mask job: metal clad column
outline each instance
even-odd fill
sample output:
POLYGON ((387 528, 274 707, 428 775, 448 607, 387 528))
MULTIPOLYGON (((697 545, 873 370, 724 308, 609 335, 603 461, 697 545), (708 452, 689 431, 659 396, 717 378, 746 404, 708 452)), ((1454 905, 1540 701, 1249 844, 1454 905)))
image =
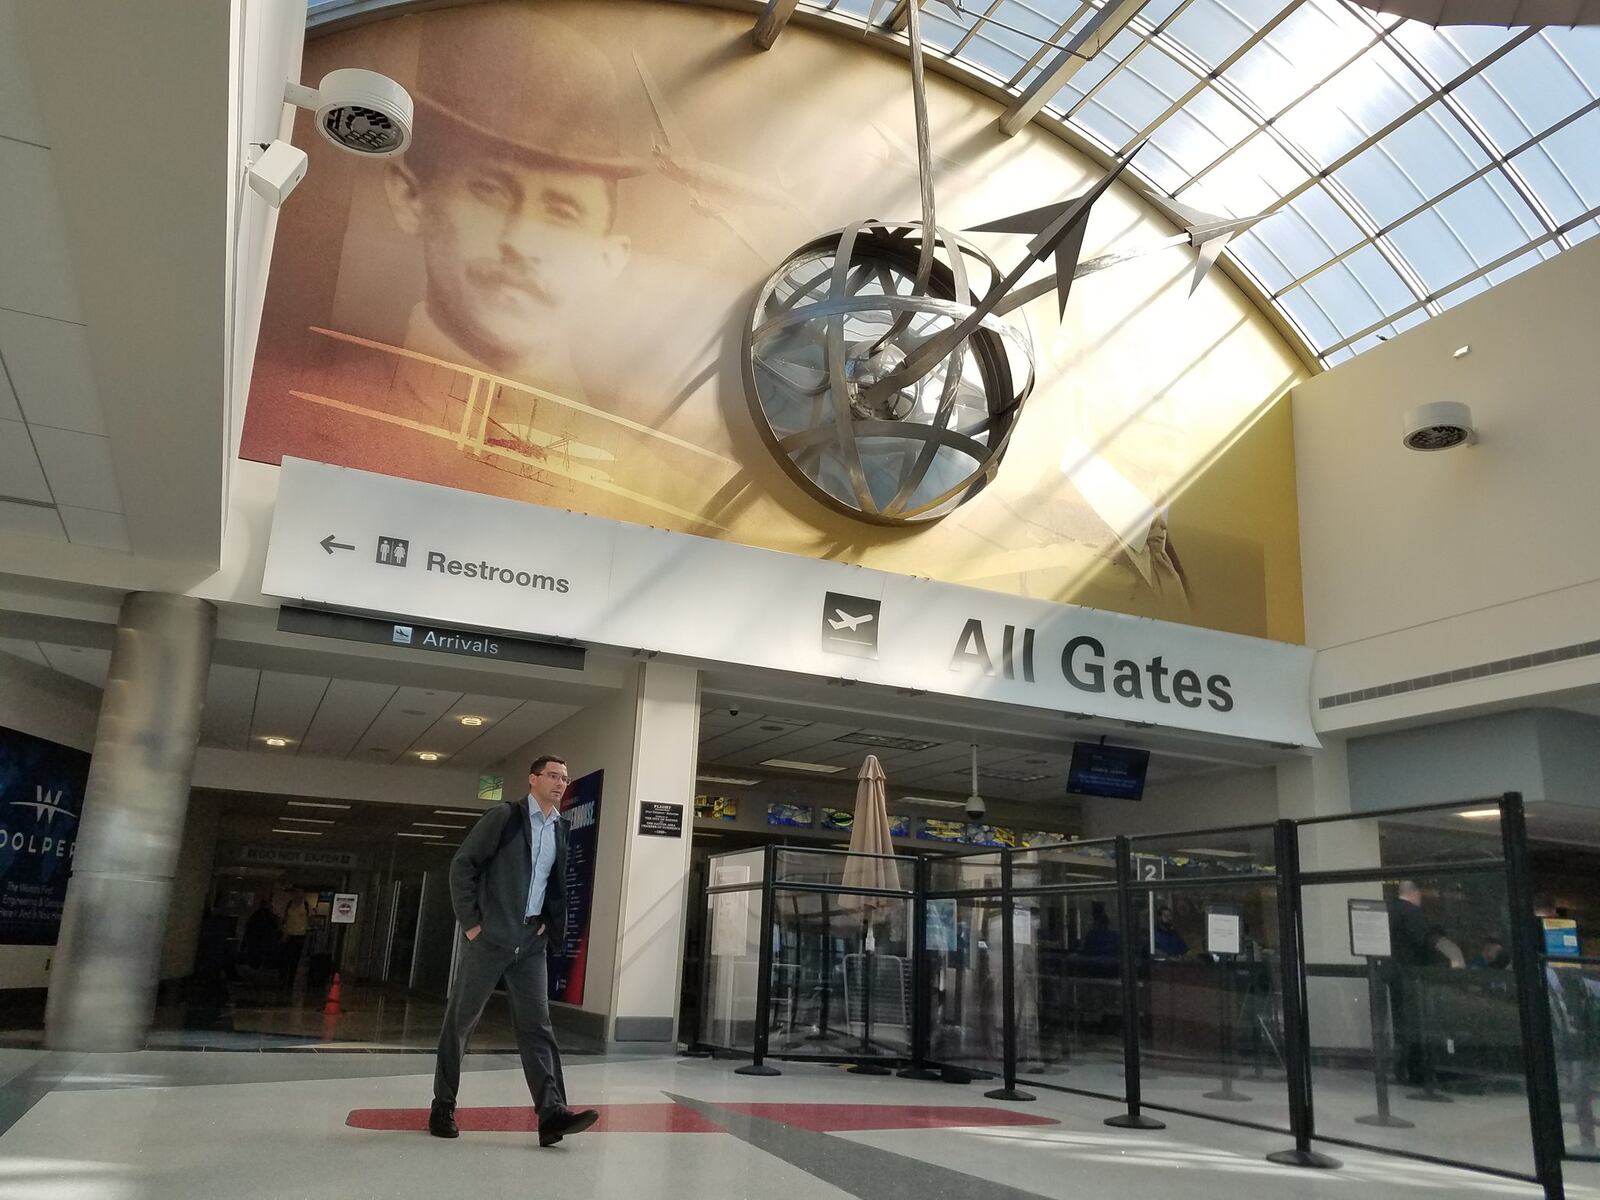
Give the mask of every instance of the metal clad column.
POLYGON ((71 880, 48 995, 45 1038, 50 1048, 86 1051, 140 1050, 151 1020, 171 886, 183 833, 216 621, 216 608, 202 600, 162 593, 130 593, 123 602, 97 730, 71 880))

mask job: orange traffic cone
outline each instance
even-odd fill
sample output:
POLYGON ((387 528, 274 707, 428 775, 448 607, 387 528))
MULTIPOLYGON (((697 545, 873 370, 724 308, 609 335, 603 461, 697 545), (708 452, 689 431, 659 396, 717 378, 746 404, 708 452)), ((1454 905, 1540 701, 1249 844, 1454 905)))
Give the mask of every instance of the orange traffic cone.
POLYGON ((334 976, 322 1011, 324 1016, 334 1016, 341 1015, 343 1011, 340 1006, 341 992, 341 975, 336 972, 334 976))

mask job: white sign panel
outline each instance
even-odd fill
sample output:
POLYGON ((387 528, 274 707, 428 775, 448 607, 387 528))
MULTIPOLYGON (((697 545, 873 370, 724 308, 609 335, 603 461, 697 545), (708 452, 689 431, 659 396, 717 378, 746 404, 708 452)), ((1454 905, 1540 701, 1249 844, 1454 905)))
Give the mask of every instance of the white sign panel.
POLYGON ((702 661, 746 665, 1297 745, 1315 745, 1309 699, 1312 652, 1304 647, 985 591, 643 527, 344 468, 284 458, 262 591, 282 598, 427 621, 661 652, 702 661))
POLYGON ((1389 958, 1392 954, 1388 906, 1381 900, 1351 899, 1347 900, 1351 951, 1353 957, 1389 958))
POLYGON ((1207 952, 1216 955, 1236 955, 1242 952, 1242 917, 1237 913, 1213 909, 1207 909, 1207 952))
POLYGON ((333 900, 330 919, 332 924, 355 924, 358 902, 358 894, 340 894, 336 893, 333 900))

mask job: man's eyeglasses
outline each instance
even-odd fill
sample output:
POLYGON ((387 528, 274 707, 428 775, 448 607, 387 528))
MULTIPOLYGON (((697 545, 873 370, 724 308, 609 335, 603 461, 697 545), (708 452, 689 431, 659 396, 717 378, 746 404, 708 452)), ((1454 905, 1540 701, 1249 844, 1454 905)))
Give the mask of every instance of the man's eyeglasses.
POLYGON ((565 774, 558 774, 547 771, 539 773, 544 777, 550 778, 565 783, 569 782, 569 777, 565 774))

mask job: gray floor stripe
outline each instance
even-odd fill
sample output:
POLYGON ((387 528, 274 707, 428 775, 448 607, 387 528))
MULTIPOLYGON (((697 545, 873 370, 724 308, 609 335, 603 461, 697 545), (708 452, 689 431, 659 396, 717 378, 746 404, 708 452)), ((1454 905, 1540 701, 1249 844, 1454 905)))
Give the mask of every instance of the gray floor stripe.
POLYGON ((0 1136, 2 1136, 40 1100, 56 1088, 63 1078, 75 1068, 85 1055, 73 1052, 44 1052, 37 1063, 15 1075, 0 1087, 0 1136))
POLYGON ((1046 1200, 1036 1194, 829 1134, 800 1129, 773 1120, 747 1115, 717 1104, 665 1092, 671 1100, 708 1118, 736 1137, 861 1200, 1046 1200))

